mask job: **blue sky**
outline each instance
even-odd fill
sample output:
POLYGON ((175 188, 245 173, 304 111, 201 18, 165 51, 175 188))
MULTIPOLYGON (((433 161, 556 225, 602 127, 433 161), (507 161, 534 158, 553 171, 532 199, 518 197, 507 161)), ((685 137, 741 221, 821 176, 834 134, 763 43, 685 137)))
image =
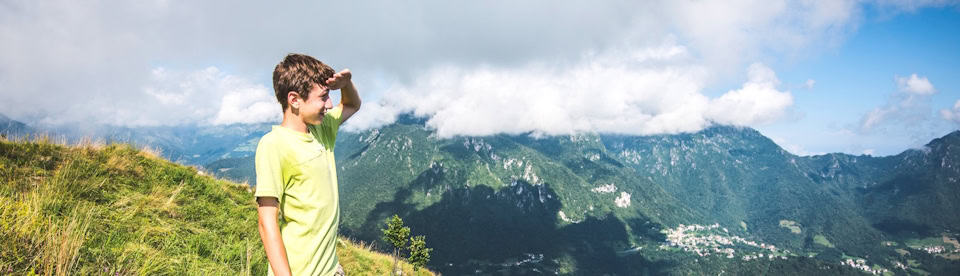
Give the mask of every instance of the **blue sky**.
POLYGON ((408 112, 428 117, 427 124, 441 136, 509 134, 562 135, 587 132, 650 135, 698 131, 715 124, 754 127, 791 152, 804 155, 832 152, 887 155, 915 148, 960 127, 960 95, 956 67, 960 50, 958 0, 847 0, 825 1, 762 0, 658 0, 613 2, 532 0, 456 1, 428 0, 404 3, 392 1, 334 2, 184 1, 172 0, 95 2, 7 0, 0 7, 0 97, 0 114, 38 126, 74 125, 160 126, 278 122, 281 115, 269 81, 273 66, 288 52, 311 54, 338 69, 351 68, 364 101, 364 108, 345 125, 347 132, 372 128, 393 122, 398 114, 408 112))
POLYGON ((802 114, 800 119, 759 127, 764 134, 776 137, 808 153, 840 152, 859 153, 873 151, 875 155, 896 154, 908 148, 917 148, 933 139, 958 129, 958 124, 938 119, 940 109, 950 109, 960 97, 960 81, 957 66, 960 62, 960 37, 955 32, 960 29, 960 13, 954 8, 925 8, 917 11, 890 16, 867 13, 865 23, 837 49, 791 64, 782 64, 776 68, 785 83, 799 86, 809 79, 816 81, 812 89, 793 89, 796 100, 795 105, 802 114), (926 77, 937 91, 929 97, 930 108, 926 111, 933 122, 919 127, 911 124, 891 123, 889 131, 876 131, 865 133, 849 133, 860 124, 861 118, 874 109, 886 105, 899 90, 894 77, 906 77, 912 74, 926 77))

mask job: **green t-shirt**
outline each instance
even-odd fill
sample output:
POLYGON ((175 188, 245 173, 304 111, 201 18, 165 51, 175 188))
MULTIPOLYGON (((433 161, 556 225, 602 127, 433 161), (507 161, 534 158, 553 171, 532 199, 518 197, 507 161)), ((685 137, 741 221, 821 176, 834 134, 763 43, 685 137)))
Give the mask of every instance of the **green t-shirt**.
MULTIPOLYGON (((320 125, 308 125, 309 134, 274 125, 271 132, 264 135, 259 142, 255 155, 256 177, 255 197, 276 197, 280 205, 279 225, 289 264, 293 275, 334 275, 338 261, 335 244, 338 235, 339 213, 338 185, 334 155, 334 147, 337 131, 341 122, 342 109, 338 107, 329 111, 320 125)), ((272 268, 268 266, 268 275, 273 275, 272 268)))

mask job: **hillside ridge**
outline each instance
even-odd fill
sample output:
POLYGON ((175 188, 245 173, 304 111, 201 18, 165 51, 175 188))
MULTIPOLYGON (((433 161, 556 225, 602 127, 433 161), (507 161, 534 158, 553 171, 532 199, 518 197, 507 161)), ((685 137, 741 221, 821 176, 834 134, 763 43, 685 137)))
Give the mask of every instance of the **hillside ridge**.
MULTIPOLYGON (((48 138, 37 137, 32 140, 0 140, 0 198, 4 203, 0 208, 0 274, 114 275, 155 274, 266 275, 267 264, 256 227, 256 206, 249 186, 214 178, 193 168, 168 161, 149 150, 135 148, 127 144, 83 144, 66 146, 51 142, 48 138)), ((347 271, 359 275, 389 273, 392 262, 389 256, 371 250, 372 246, 342 238, 337 247, 341 262, 347 271)), ((429 271, 421 269, 420 273, 414 274, 408 263, 403 266, 408 275, 432 275, 429 271)))

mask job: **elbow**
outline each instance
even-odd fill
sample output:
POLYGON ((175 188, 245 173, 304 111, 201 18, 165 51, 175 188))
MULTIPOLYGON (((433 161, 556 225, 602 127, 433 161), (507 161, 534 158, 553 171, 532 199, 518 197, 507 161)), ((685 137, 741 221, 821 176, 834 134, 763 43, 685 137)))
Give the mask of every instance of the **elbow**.
POLYGON ((344 101, 343 106, 354 110, 359 110, 362 104, 362 103, 359 99, 355 99, 357 100, 349 102, 345 102, 344 101))
POLYGON ((258 220, 258 230, 261 234, 262 235, 266 233, 266 231, 265 233, 266 228, 264 224, 263 220, 258 220))
POLYGON ((274 222, 273 224, 269 221, 269 218, 262 217, 258 217, 258 231, 259 231, 261 235, 269 235, 273 227, 277 227, 274 222))

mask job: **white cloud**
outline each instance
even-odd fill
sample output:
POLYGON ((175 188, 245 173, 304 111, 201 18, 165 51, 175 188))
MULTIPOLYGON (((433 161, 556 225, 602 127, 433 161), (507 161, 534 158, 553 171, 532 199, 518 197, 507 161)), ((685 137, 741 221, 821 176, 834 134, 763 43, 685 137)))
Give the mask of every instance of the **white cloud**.
POLYGON ((272 90, 262 85, 255 84, 248 80, 224 73, 214 66, 193 72, 173 71, 161 67, 152 70, 151 81, 139 91, 135 90, 124 98, 111 103, 85 102, 84 105, 97 108, 94 112, 108 124, 126 126, 150 126, 188 124, 207 125, 217 125, 239 123, 257 123, 279 120, 280 108, 273 95, 272 90))
MULTIPOLYGON (((349 124, 358 127, 392 121, 397 112, 412 108, 436 116, 430 124, 454 133, 518 132, 537 128, 548 133, 619 129, 640 133, 695 131, 715 119, 731 123, 754 124, 770 121, 789 100, 773 88, 747 83, 740 91, 712 101, 701 94, 702 89, 723 79, 736 79, 746 63, 805 55, 839 43, 858 26, 864 3, 853 0, 829 1, 744 0, 732 1, 625 1, 600 4, 588 1, 505 1, 457 2, 430 0, 411 4, 392 1, 281 2, 241 1, 98 1, 94 2, 9 0, 0 5, 0 112, 13 118, 60 123, 99 123, 133 125, 163 125, 202 122, 218 124, 261 121, 269 117, 270 70, 288 51, 311 54, 339 69, 350 66, 361 89, 376 75, 395 81, 395 89, 360 92, 367 98, 395 98, 394 91, 421 98, 426 103, 365 103, 363 113, 377 116, 352 118, 349 124), (470 110, 479 104, 503 106, 503 111, 488 118, 450 118, 478 114, 470 110), (722 116, 707 111, 732 104, 748 113, 740 117, 722 116), (190 72, 200 72, 211 66, 218 68, 212 79, 190 79, 190 72), (166 84, 156 79, 158 66, 177 71, 166 84), (488 119, 514 119, 516 125, 500 129, 488 119), (754 96, 774 101, 770 104, 757 105, 754 96), (512 109, 534 110, 541 113, 509 111, 519 104, 533 104, 512 109), (46 95, 46 101, 35 101, 36 95, 46 95), (538 97, 524 91, 543 91, 538 97), (665 46, 655 45, 665 40, 672 41, 665 46)), ((940 2, 919 2, 915 5, 880 4, 907 10, 940 2)))
POLYGON ((782 117, 787 110, 793 103, 793 98, 790 92, 781 92, 775 88, 780 83, 772 70, 762 64, 756 63, 748 68, 749 81, 739 90, 730 91, 718 98, 711 101, 711 105, 707 113, 708 117, 719 123, 748 126, 771 123, 782 117))
POLYGON ((673 23, 690 42, 692 47, 712 66, 726 66, 725 69, 731 69, 729 65, 737 66, 744 61, 760 60, 766 54, 793 56, 801 56, 839 44, 847 34, 855 30, 859 23, 861 7, 857 1, 850 0, 826 1, 748 0, 736 0, 732 1, 669 1, 663 4, 665 11, 663 20, 673 23))
POLYGON ((143 89, 147 91, 167 91, 164 93, 186 100, 174 105, 166 105, 161 110, 174 114, 182 114, 183 123, 213 124, 218 125, 240 123, 259 123, 279 120, 281 114, 280 107, 271 89, 242 78, 224 73, 214 66, 199 71, 186 73, 171 73, 162 69, 162 76, 155 75, 155 83, 143 89))
POLYGON ((364 101, 362 107, 362 112, 357 112, 346 122, 342 128, 343 130, 356 132, 368 129, 373 127, 377 127, 389 124, 395 122, 398 116, 402 111, 397 107, 391 103, 388 103, 384 101, 364 101))
POLYGON ((860 129, 864 131, 869 131, 889 117, 891 114, 895 114, 899 109, 896 105, 888 105, 887 106, 875 108, 863 116, 861 120, 860 129))
POLYGON ((917 74, 913 74, 909 77, 895 77, 895 81, 900 92, 892 95, 884 105, 875 108, 863 115, 857 128, 860 133, 866 133, 895 126, 899 126, 909 128, 916 128, 924 124, 929 121, 932 114, 932 109, 929 104, 930 96, 936 92, 933 86, 926 77, 918 77, 917 74))
POLYGON ((270 122, 276 122, 281 118, 280 105, 273 96, 272 90, 262 86, 252 86, 242 83, 238 83, 223 95, 219 110, 211 122, 213 124, 255 123, 270 122))
POLYGON ((901 91, 921 95, 927 95, 935 93, 935 89, 928 79, 925 77, 918 77, 917 74, 913 74, 908 77, 895 77, 898 87, 901 91))
POLYGON ((957 100, 954 105, 952 109, 944 109, 940 110, 941 117, 944 119, 960 125, 960 100, 957 100))
MULTIPOLYGON (((459 135, 486 135, 498 133, 517 133, 534 132, 550 135, 589 131, 639 133, 668 133, 698 130, 708 124, 702 114, 709 100, 700 93, 705 75, 703 68, 693 65, 673 65, 666 67, 649 67, 673 59, 682 58, 683 54, 649 55, 633 60, 627 57, 637 57, 636 53, 618 52, 592 55, 579 64, 562 68, 539 65, 532 65, 520 68, 481 68, 470 70, 454 67, 442 67, 429 71, 409 85, 396 87, 388 92, 380 105, 400 112, 411 111, 418 115, 429 116, 428 125, 436 129, 441 138, 459 135)), ((644 52, 672 52, 679 48, 674 45, 667 45, 644 52)), ((380 115, 360 112, 357 116, 360 122, 372 121, 368 116, 380 115)))
POLYGON ((816 82, 816 81, 812 79, 807 79, 809 80, 806 80, 803 86, 803 88, 808 89, 808 90, 813 88, 816 82))
POLYGON ((705 67, 684 62, 687 56, 683 47, 667 43, 638 51, 645 53, 672 53, 667 55, 638 55, 634 52, 617 52, 592 54, 580 64, 561 69, 544 66, 530 66, 518 69, 488 68, 465 70, 455 67, 441 68, 428 72, 408 86, 398 86, 386 93, 387 97, 373 106, 373 112, 360 112, 349 124, 352 130, 378 126, 392 121, 376 119, 392 112, 412 112, 417 115, 429 117, 427 124, 436 130, 440 137, 463 135, 489 135, 499 133, 521 134, 531 132, 536 134, 557 135, 581 132, 625 133, 640 135, 697 131, 713 123, 754 126, 773 122, 780 118, 793 103, 791 93, 775 90, 779 81, 772 70, 759 63, 749 66, 748 80, 740 89, 730 91, 713 100, 702 94, 703 84, 708 77, 705 67))

